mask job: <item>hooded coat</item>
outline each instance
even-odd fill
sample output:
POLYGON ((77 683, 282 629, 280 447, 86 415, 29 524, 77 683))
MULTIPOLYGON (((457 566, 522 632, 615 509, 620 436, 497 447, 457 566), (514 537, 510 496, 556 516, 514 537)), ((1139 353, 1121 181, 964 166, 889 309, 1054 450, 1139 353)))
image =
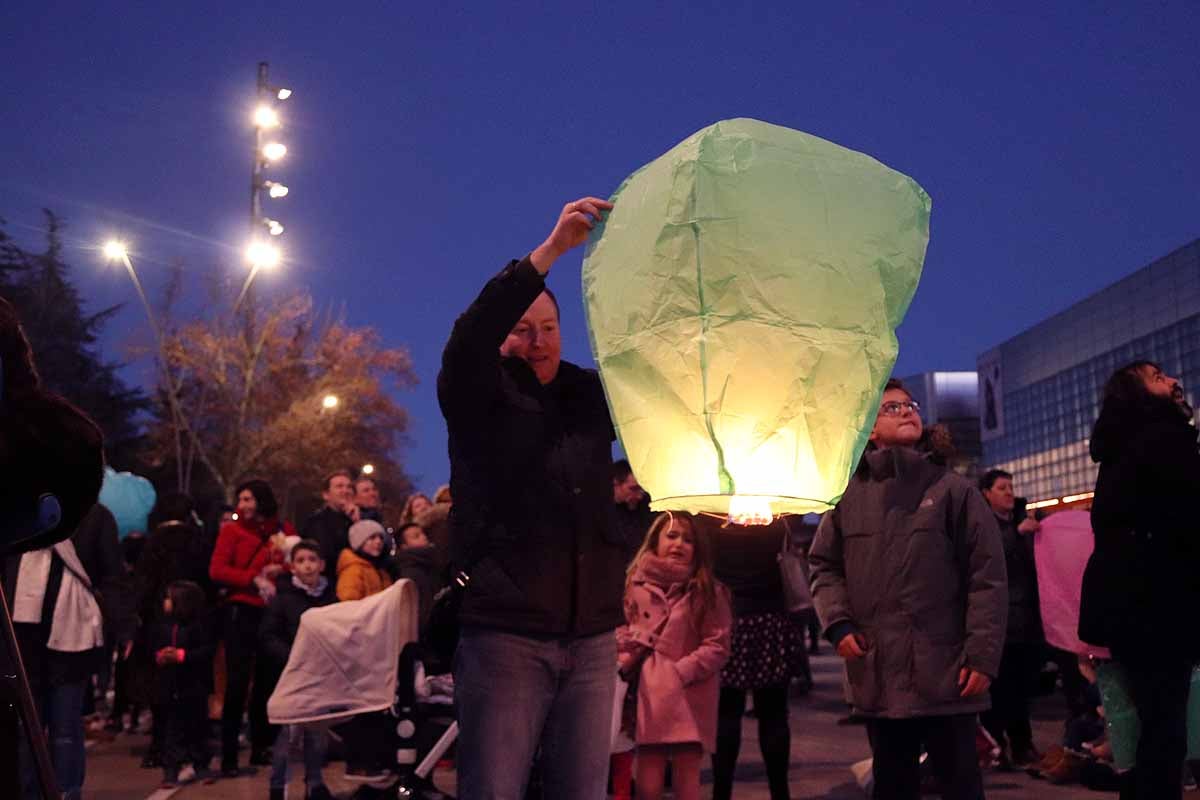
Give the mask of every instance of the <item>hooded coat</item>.
POLYGON ((959 672, 965 666, 994 678, 998 673, 1005 636, 1008 603, 1004 553, 994 514, 975 486, 910 448, 890 448, 868 452, 838 505, 822 519, 809 554, 814 602, 827 637, 836 644, 847 633, 860 632, 868 644, 865 657, 845 661, 848 697, 857 712, 869 717, 902 718, 972 713, 989 708, 989 694, 960 697, 959 672))
POLYGON ((1200 452, 1197 448, 1197 431, 1174 403, 1164 401, 1142 409, 1120 409, 1106 403, 1096 424, 1089 444, 1092 457, 1100 466, 1091 515, 1096 545, 1083 575, 1079 630, 1082 641, 1111 648, 1119 659, 1142 651, 1200 660, 1200 637, 1189 635, 1200 612, 1200 527, 1197 522, 1197 501, 1200 497, 1200 452))
POLYGON ((347 548, 342 551, 337 563, 337 576, 336 591, 337 599, 341 601, 358 600, 382 591, 392 584, 392 578, 385 569, 354 550, 347 548))
POLYGON ((695 618, 688 589, 688 570, 675 571, 667 561, 649 554, 643 558, 625 594, 626 625, 618 629, 619 662, 624 665, 643 655, 638 685, 636 742, 640 745, 699 742, 707 753, 715 751, 720 669, 729 657, 732 620, 728 595, 724 587, 717 587, 715 608, 710 609, 701 622, 695 618))

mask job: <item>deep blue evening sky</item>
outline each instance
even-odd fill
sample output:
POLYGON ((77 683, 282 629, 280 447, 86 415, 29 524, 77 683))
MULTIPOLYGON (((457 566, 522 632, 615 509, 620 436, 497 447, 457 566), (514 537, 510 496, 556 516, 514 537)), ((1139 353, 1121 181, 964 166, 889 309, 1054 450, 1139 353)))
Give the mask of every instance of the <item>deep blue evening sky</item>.
MULTIPOLYGON (((432 391, 440 352, 453 320, 491 273, 542 240, 563 202, 589 192, 607 197, 625 176, 701 127, 726 117, 751 116, 808 132, 861 151, 917 179, 933 198, 932 236, 921 287, 900 334, 900 372, 973 367, 977 353, 1200 234, 1200 6, 1196 2, 1007 4, 1025 9, 999 14, 983 3, 917 3, 881 11, 876 3, 686 5, 637 3, 486 4, 455 11, 434 3, 67 3, 9 0, 0 37, 0 215, 21 244, 37 246, 43 205, 66 217, 75 277, 92 307, 127 301, 105 349, 119 359, 144 323, 127 279, 84 248, 117 231, 130 240, 147 283, 172 256, 185 259, 190 271, 237 271, 246 229, 252 132, 248 125, 257 61, 270 61, 273 80, 296 91, 283 110, 289 155, 278 174, 293 192, 270 208, 286 226, 287 267, 261 279, 265 296, 300 287, 412 352, 422 384, 400 396, 414 417, 406 463, 421 487, 431 489, 446 478, 445 431, 432 391)), ((564 306, 565 357, 590 364, 578 288, 579 252, 556 264, 551 281, 564 306)), ((150 369, 142 363, 128 373, 142 381, 150 369)))

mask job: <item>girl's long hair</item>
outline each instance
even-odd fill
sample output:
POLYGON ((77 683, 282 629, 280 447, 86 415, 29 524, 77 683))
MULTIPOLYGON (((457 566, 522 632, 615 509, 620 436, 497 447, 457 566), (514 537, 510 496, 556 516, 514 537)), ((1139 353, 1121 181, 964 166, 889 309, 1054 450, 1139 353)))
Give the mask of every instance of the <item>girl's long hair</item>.
POLYGON ((716 607, 718 586, 714 573, 714 548, 712 538, 707 529, 698 524, 695 516, 687 512, 669 511, 658 515, 650 525, 645 539, 628 567, 625 586, 627 593, 645 555, 656 555, 661 533, 669 529, 675 520, 685 521, 692 534, 693 550, 692 574, 686 587, 688 595, 694 629, 699 630, 703 627, 706 616, 716 607))
POLYGON ((405 525, 415 522, 415 515, 413 511, 413 506, 418 499, 423 499, 433 505, 433 502, 423 493, 418 492, 412 494, 407 498, 402 510, 400 517, 400 524, 405 525))

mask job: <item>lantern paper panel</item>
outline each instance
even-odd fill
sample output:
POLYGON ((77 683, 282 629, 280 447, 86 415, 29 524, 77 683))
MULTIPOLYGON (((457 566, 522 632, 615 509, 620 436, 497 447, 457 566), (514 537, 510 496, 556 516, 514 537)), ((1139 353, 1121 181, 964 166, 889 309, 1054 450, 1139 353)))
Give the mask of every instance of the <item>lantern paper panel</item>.
POLYGON ((916 182, 869 157, 805 133, 751 119, 733 119, 704 128, 626 179, 611 198, 614 208, 590 235, 582 275, 590 339, 620 440, 639 482, 652 494, 655 508, 721 513, 777 515, 825 510, 839 499, 868 439, 882 391, 899 351, 895 333, 915 293, 928 241, 931 200, 916 182))

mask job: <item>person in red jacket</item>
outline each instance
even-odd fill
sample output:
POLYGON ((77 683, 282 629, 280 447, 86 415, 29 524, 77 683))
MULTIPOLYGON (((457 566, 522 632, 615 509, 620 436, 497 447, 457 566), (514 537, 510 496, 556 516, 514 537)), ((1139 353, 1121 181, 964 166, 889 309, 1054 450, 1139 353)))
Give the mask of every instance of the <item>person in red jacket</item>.
POLYGON ((253 691, 250 701, 251 764, 268 766, 271 762, 270 747, 273 738, 266 714, 266 704, 274 681, 265 666, 265 659, 255 659, 259 629, 265 605, 259 586, 264 581, 271 582, 284 567, 272 561, 272 537, 281 531, 286 535, 296 535, 291 524, 277 520, 278 506, 270 486, 263 480, 249 480, 238 487, 236 519, 221 526, 209 568, 210 578, 226 592, 221 610, 227 674, 222 717, 222 773, 227 777, 238 776, 238 738, 248 690, 253 676, 253 691))

